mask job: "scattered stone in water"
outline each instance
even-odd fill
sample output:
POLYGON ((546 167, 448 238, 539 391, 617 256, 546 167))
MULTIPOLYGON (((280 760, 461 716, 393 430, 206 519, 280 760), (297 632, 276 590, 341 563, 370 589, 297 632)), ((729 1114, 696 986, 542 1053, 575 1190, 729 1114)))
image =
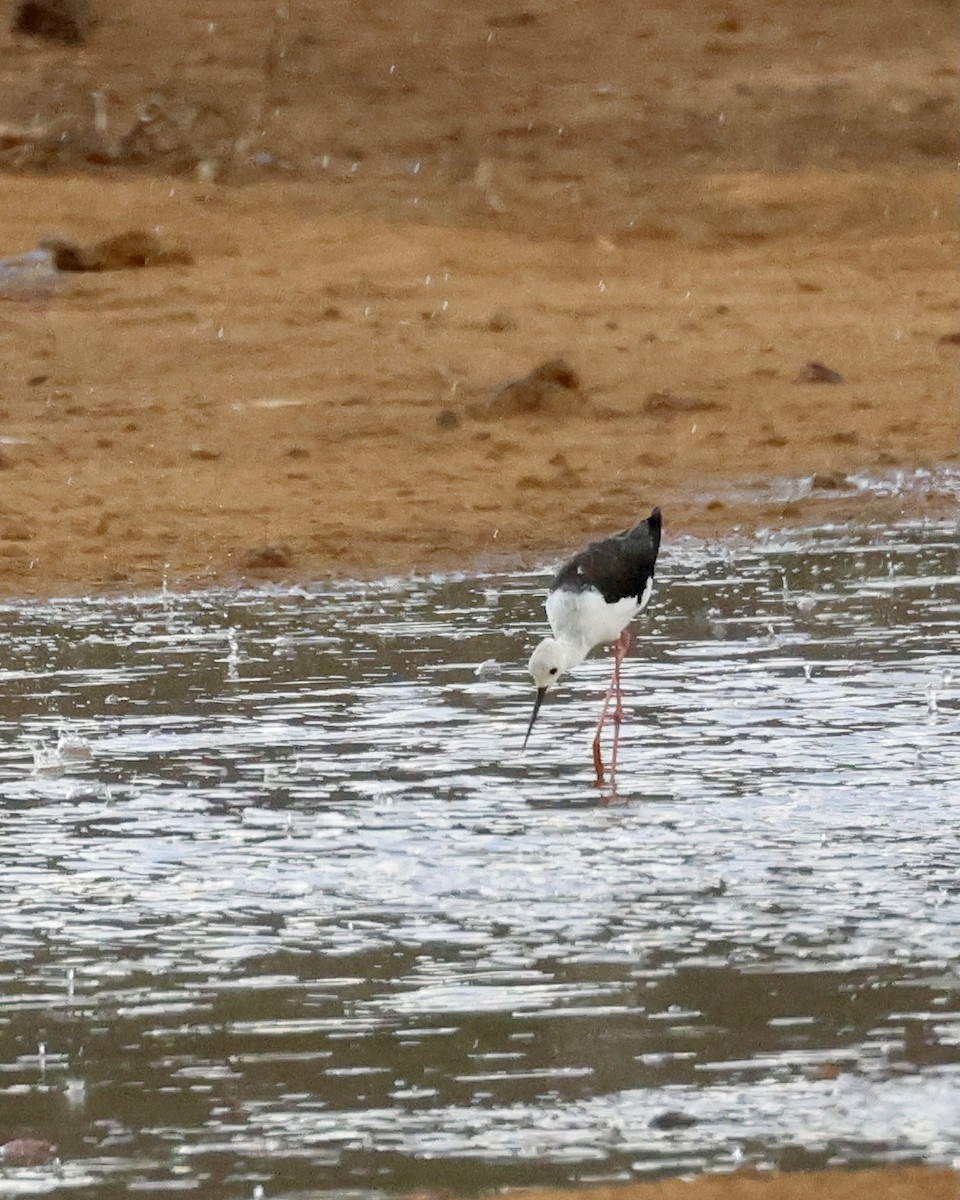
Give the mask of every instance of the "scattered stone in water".
POLYGON ((807 1078, 824 1081, 832 1081, 841 1077, 849 1068, 841 1063, 824 1063, 810 1066, 804 1072, 807 1078))
POLYGON ((458 427, 461 422, 461 417, 454 409, 446 408, 440 411, 436 418, 436 424, 439 429, 453 429, 458 427))
POLYGON ((75 762, 84 761, 90 761, 93 757, 92 749, 86 739, 78 736, 72 736, 64 734, 57 741, 56 752, 62 762, 71 761, 75 762))
POLYGON ((904 1022, 904 1042, 903 1053, 905 1058, 917 1065, 939 1065, 957 1061, 958 1053, 957 1048, 952 1045, 946 1046, 941 1042, 935 1025, 931 1021, 920 1019, 912 1019, 904 1022))
POLYGON ((680 1111, 668 1110, 650 1119, 650 1128, 661 1130, 670 1130, 687 1128, 698 1123, 696 1118, 680 1111))
POLYGON ((310 456, 310 452, 307 448, 296 445, 289 448, 285 453, 288 458, 299 460, 308 459, 310 456))
POLYGON ((192 447, 189 453, 191 458, 201 461, 214 461, 222 458, 222 451, 203 447, 192 447))
POLYGON ((48 1165, 57 1161, 57 1147, 51 1143, 38 1139, 23 1137, 9 1141, 0 1147, 0 1164, 17 1167, 28 1167, 48 1165))
POLYGON ((822 362, 811 360, 802 367, 795 378, 795 382, 800 383, 841 384, 845 382, 844 377, 839 373, 822 362))
POLYGON ((944 345, 960 345, 960 330, 942 335, 938 340, 938 343, 944 345))
POLYGON ((850 479, 844 472, 837 470, 816 472, 812 478, 811 483, 812 489, 825 490, 833 490, 845 488, 850 486, 850 479))

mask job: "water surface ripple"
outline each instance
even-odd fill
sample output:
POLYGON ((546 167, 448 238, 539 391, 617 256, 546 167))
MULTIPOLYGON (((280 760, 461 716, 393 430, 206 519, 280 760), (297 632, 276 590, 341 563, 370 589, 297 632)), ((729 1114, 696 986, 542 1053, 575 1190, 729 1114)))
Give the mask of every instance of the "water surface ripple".
POLYGON ((960 559, 955 525, 771 536, 737 547, 690 542, 665 547, 659 584, 626 669, 628 711, 618 796, 594 788, 588 744, 610 663, 591 658, 544 707, 525 757, 519 751, 533 696, 522 665, 542 627, 543 574, 7 605, 0 609, 0 930, 0 1141, 26 1132, 58 1142, 63 1166, 3 1171, 4 1191, 128 1190, 219 1195, 387 1191, 626 1179, 651 1173, 952 1158, 960 1152, 960 851, 960 559))

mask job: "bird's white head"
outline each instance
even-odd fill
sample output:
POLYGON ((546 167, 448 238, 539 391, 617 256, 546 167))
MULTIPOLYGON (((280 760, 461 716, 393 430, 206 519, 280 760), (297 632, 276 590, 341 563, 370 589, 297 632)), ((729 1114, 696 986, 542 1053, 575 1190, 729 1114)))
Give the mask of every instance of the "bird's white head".
POLYGON ((524 742, 525 748, 542 702, 548 690, 553 687, 564 673, 583 660, 586 652, 575 646, 548 636, 536 647, 529 661, 529 669, 537 690, 534 708, 524 742))
POLYGON ((552 637, 548 637, 538 644, 529 661, 529 670, 537 689, 545 691, 554 686, 562 675, 581 660, 582 656, 576 656, 572 649, 552 637))

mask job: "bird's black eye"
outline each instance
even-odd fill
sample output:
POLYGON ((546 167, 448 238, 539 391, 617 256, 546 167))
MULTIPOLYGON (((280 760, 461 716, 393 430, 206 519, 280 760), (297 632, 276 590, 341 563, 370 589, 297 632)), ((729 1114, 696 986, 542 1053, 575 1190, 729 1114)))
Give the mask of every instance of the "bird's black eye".
POLYGON ((558 668, 554 667, 549 669, 549 673, 551 676, 557 674, 558 668))

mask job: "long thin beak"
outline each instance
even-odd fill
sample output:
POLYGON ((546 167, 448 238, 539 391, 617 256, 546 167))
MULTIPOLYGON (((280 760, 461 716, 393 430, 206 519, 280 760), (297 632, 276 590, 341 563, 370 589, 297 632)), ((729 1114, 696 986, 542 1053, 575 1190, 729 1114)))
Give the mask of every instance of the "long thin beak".
POLYGON ((538 688, 533 711, 526 734, 522 750, 525 751, 527 743, 541 705, 548 689, 544 687, 538 688))

